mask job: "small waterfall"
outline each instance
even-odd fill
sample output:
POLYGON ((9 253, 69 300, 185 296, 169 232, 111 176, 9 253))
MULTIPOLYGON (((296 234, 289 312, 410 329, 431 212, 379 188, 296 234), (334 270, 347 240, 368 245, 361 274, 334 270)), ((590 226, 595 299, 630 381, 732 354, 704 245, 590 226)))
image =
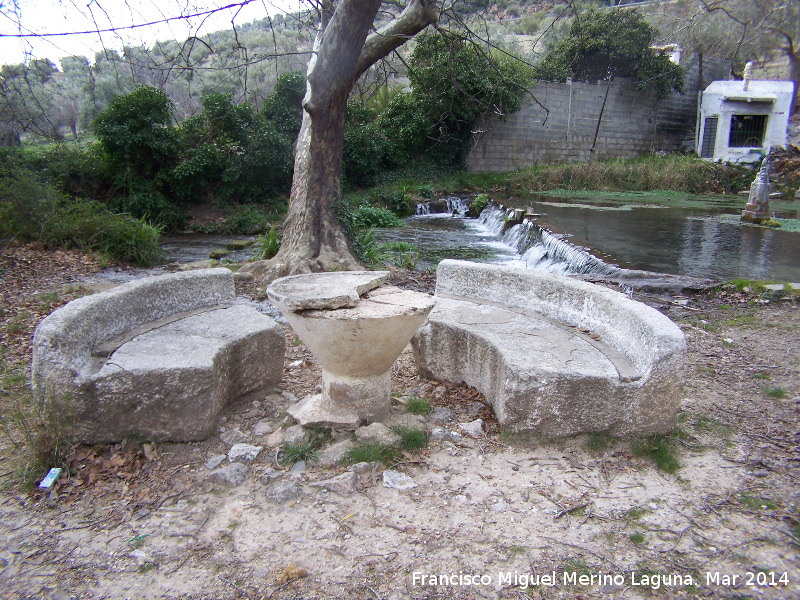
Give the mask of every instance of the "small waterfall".
POLYGON ((459 197, 452 196, 445 199, 448 213, 454 216, 465 216, 469 209, 469 206, 459 197))
POLYGON ((488 230, 521 255, 520 261, 528 268, 560 274, 612 274, 618 271, 618 267, 606 263, 585 250, 573 245, 527 219, 505 230, 507 220, 513 215, 513 209, 506 210, 495 204, 489 204, 479 216, 479 222, 488 230))
POLYGON ((420 216, 431 215, 430 208, 430 202, 424 203, 418 203, 416 206, 416 210, 415 215, 420 216))
POLYGON ((453 196, 417 204, 415 212, 416 216, 424 216, 436 214, 446 214, 452 216, 457 216, 462 217, 466 215, 469 207, 461 198, 453 196))

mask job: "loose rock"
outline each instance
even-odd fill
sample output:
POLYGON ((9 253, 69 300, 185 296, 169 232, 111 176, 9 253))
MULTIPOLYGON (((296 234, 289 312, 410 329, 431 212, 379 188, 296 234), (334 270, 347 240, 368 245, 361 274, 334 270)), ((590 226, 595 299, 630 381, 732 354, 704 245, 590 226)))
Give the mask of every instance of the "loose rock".
POLYGON ((247 469, 244 464, 236 462, 212 472, 208 477, 212 481, 230 487, 235 487, 242 484, 246 480, 247 469))
POLYGON ((231 463, 238 462, 251 462, 255 460, 263 447, 240 443, 241 444, 235 444, 228 453, 228 458, 231 463))
POLYGON ((372 423, 371 425, 359 428, 355 433, 356 438, 361 442, 367 444, 377 444, 387 446, 399 447, 402 443, 402 438, 387 427, 380 423, 372 423))
POLYGON ((430 413, 429 417, 431 421, 442 424, 446 424, 454 422, 456 419, 456 415, 454 411, 445 407, 437 407, 430 413))
POLYGON ((350 495, 356 491, 356 486, 358 482, 358 475, 353 472, 346 472, 329 479, 319 482, 311 483, 310 486, 315 487, 319 487, 342 496, 346 496, 350 495))
POLYGON ((477 419, 473 421, 468 423, 459 423, 458 428, 464 433, 472 437, 480 437, 483 433, 483 423, 482 419, 477 419))
POLYGON ((271 423, 265 419, 262 419, 257 422, 253 429, 253 435, 259 437, 263 436, 268 435, 273 431, 273 427, 271 423))
POLYGON ((338 464, 346 457, 348 452, 355 446, 351 439, 345 439, 329 446, 322 450, 318 454, 318 461, 321 466, 328 466, 338 464))
POLYGON ((309 431, 300 425, 293 425, 284 431, 284 444, 300 444, 304 442, 308 435, 309 431))
POLYGON ((204 464, 205 468, 209 470, 213 470, 220 466, 224 460, 228 456, 225 454, 221 454, 210 458, 204 464))
POLYGON ((361 462, 354 464, 347 467, 348 471, 351 471, 357 474, 366 474, 372 472, 372 464, 367 462, 361 462))
POLYGON ((392 470, 387 470, 383 472, 383 483, 384 487, 400 490, 408 490, 416 487, 416 484, 410 476, 400 472, 392 470))
POLYGON ((271 501, 279 504, 283 504, 299 498, 302 492, 300 484, 295 479, 274 484, 266 490, 266 498, 271 501))
POLYGON ((271 448, 274 448, 283 444, 285 437, 285 431, 279 429, 270 434, 266 441, 266 445, 271 448))
POLYGON ((220 438, 225 444, 233 446, 233 445, 243 443, 250 441, 250 436, 236 428, 223 432, 220 436, 220 438))

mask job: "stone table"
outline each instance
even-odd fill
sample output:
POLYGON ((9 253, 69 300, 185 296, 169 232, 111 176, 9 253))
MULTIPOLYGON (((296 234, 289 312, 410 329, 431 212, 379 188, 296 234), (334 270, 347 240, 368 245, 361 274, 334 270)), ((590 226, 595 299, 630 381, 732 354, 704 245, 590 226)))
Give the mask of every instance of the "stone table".
POLYGON ((362 424, 378 421, 388 416, 391 405, 390 368, 434 307, 436 301, 429 295, 384 285, 389 273, 385 271, 356 271, 297 275, 278 279, 267 288, 268 295, 273 304, 279 308, 295 332, 319 361, 322 368, 322 393, 306 397, 287 412, 301 424, 353 429, 362 424))

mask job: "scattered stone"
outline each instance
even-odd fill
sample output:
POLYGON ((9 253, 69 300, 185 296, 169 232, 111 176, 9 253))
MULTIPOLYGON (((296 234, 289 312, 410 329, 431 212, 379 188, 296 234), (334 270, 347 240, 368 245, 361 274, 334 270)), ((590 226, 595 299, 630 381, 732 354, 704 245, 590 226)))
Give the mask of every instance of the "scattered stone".
POLYGON ((262 446, 257 446, 241 443, 239 444, 235 444, 230 450, 228 454, 228 458, 231 463, 240 462, 253 462, 263 448, 262 446))
POLYGON ((430 413, 429 417, 431 421, 442 424, 448 424, 454 422, 456 419, 456 415, 454 411, 445 407, 437 407, 430 413))
POLYGON ((346 439, 335 443, 318 452, 318 461, 321 466, 330 466, 340 463, 346 457, 348 453, 354 446, 352 439, 346 439))
POLYGON ((228 456, 225 454, 220 454, 212 457, 206 461, 204 465, 207 470, 213 470, 220 466, 224 460, 228 456))
POLYGON ((347 470, 357 474, 366 474, 371 473, 372 469, 371 463, 365 462, 360 462, 354 464, 347 467, 347 470))
POLYGON ((232 446, 237 444, 244 443, 250 441, 250 436, 243 432, 238 428, 236 428, 223 432, 220 436, 221 441, 226 444, 232 446))
POLYGON ((450 441, 450 431, 446 429, 439 427, 435 427, 430 430, 429 437, 430 441, 437 442, 450 441))
POLYGON ((223 258, 229 254, 229 250, 222 248, 216 248, 209 253, 209 258, 217 260, 223 258))
POLYGON ((507 509, 507 505, 506 501, 500 498, 495 498, 490 506, 491 510, 497 512, 501 512, 507 509))
POLYGON ((358 440, 365 444, 376 444, 386 446, 400 447, 402 444, 402 438, 384 425, 376 422, 368 426, 361 427, 355 431, 355 435, 358 440))
POLYGON ((142 565, 148 563, 153 563, 153 559, 143 551, 139 549, 135 549, 137 550, 132 551, 129 556, 135 559, 138 565, 142 565))
POLYGON ((304 472, 306 468, 306 462, 302 460, 293 464, 290 469, 291 472, 300 473, 304 472))
POLYGON ((768 290, 776 292, 779 291, 783 291, 785 288, 784 284, 766 284, 764 287, 768 290))
POLYGON ((60 588, 57 588, 53 593, 50 600, 71 600, 70 593, 60 588))
POLYGON ((257 422, 253 429, 253 435, 259 437, 269 435, 273 431, 273 427, 271 423, 266 419, 262 419, 257 422))
POLYGON ((284 444, 302 444, 306 439, 308 435, 309 431, 300 425, 293 425, 284 431, 284 444))
POLYGON ((268 467, 262 471, 259 476, 259 480, 262 485, 267 486, 269 485, 281 477, 282 472, 275 469, 271 467, 268 467))
POLYGON ((300 484, 295 479, 274 484, 266 490, 266 498, 271 501, 279 504, 283 504, 299 498, 302 492, 300 484))
POLYGON ((229 250, 242 250, 251 246, 255 243, 253 239, 234 239, 226 243, 226 248, 229 250))
POLYGON ((471 403, 468 407, 467 412, 468 416, 471 418, 477 417, 480 412, 485 408, 484 404, 476 401, 471 403))
POLYGON ((350 495, 356 491, 356 486, 358 482, 358 475, 354 472, 346 472, 326 480, 309 484, 313 487, 319 487, 342 496, 346 496, 350 495))
POLYGON ((255 279, 252 273, 238 272, 233 273, 233 278, 235 282, 249 282, 255 279))
POLYGON ((383 473, 383 483, 384 487, 395 489, 402 491, 411 489, 417 486, 417 485, 411 477, 403 473, 392 470, 385 470, 383 473))
POLYGON ((230 487, 235 487, 240 485, 246 480, 247 469, 244 464, 237 462, 225 466, 212 472, 208 477, 212 481, 230 487))
POLYGON ((138 517, 143 518, 149 515, 152 512, 148 509, 146 508, 142 508, 136 513, 138 517))
POLYGON ((271 434, 269 436, 266 441, 266 445, 270 448, 274 448, 280 446, 284 443, 285 437, 285 432, 281 429, 277 429, 271 434))
POLYGON ((458 428, 464 433, 472 437, 478 437, 482 436, 483 432, 483 423, 482 419, 477 419, 473 421, 468 423, 459 423, 458 428))
POLYGON ((308 572, 303 568, 293 563, 289 563, 277 578, 277 583, 280 585, 284 585, 295 579, 303 578, 308 576, 308 572))

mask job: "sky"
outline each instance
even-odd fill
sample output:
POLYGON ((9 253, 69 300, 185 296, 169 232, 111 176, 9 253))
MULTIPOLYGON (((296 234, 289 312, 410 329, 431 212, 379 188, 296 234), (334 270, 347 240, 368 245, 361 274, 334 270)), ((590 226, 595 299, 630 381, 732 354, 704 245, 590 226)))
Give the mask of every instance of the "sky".
POLYGON ((301 4, 300 0, 17 0, 18 16, 11 10, 13 0, 0 0, 0 64, 16 64, 34 58, 49 58, 57 64, 61 56, 80 55, 93 60, 95 53, 105 48, 120 51, 124 45, 150 45, 159 40, 183 40, 192 35, 201 35, 231 27, 231 20, 240 25, 288 11, 296 11, 301 4), (61 34, 88 31, 94 33, 35 37, 39 34, 61 34), (173 19, 185 15, 198 15, 185 19, 173 19), (136 26, 171 19, 155 25, 136 26), (197 14, 220 9, 212 14, 197 14), (20 34, 28 37, 11 37, 20 34), (113 28, 118 31, 104 31, 113 28))

